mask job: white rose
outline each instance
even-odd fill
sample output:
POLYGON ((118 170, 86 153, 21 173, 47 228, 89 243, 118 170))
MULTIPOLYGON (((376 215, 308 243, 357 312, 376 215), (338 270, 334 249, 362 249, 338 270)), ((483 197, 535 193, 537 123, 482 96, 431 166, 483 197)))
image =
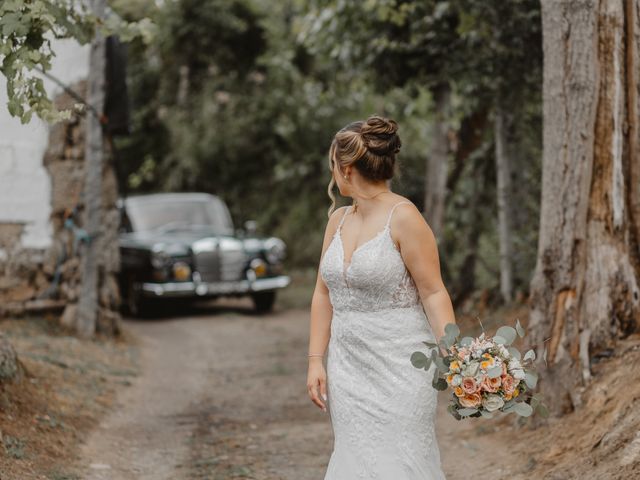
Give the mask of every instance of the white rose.
POLYGON ((452 378, 451 385, 455 387, 455 386, 459 386, 462 382, 462 376, 458 374, 455 374, 452 378))
POLYGON ((525 378, 525 373, 523 369, 521 368, 511 369, 510 372, 511 374, 515 379, 522 380, 525 378))
POLYGON ((490 394, 482 399, 482 405, 488 412, 492 412, 497 410, 504 405, 504 400, 498 395, 490 394))

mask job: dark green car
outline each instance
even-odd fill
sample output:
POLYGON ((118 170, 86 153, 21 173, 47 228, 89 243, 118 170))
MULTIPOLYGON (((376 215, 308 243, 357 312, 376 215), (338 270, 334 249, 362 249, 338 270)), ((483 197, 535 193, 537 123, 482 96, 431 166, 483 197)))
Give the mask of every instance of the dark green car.
POLYGON ((145 316, 160 299, 183 298, 213 298, 223 296, 251 296, 257 311, 262 313, 272 310, 277 290, 290 284, 290 277, 283 273, 283 262, 287 248, 281 239, 274 237, 259 237, 254 234, 255 222, 246 222, 247 231, 235 230, 226 204, 218 196, 202 193, 168 193, 132 196, 119 201, 122 219, 119 240, 121 259, 120 285, 125 305, 132 316, 145 316))

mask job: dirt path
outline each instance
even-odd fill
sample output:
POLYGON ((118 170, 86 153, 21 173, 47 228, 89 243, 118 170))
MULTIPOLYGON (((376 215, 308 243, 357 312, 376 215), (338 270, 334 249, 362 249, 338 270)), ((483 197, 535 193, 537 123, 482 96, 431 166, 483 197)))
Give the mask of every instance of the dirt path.
MULTIPOLYGON (((93 433, 82 449, 82 478, 90 480, 203 479, 220 480, 233 478, 311 480, 322 479, 332 447, 332 437, 329 416, 309 403, 305 388, 307 363, 308 311, 290 310, 262 317, 251 316, 248 303, 240 302, 212 309, 189 312, 187 317, 138 322, 128 322, 127 326, 141 339, 141 375, 119 396, 116 408, 93 433)), ((451 419, 444 409, 446 399, 441 398, 438 428, 445 469, 449 479, 463 478, 467 472, 491 467, 491 458, 478 454, 476 445, 464 439, 472 432, 469 424, 451 419), (456 444, 455 451, 444 447, 456 444)))

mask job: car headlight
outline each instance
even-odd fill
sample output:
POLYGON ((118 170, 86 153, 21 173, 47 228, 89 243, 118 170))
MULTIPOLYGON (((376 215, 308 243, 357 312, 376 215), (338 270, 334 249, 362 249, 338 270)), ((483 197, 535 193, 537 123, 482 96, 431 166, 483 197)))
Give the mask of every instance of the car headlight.
POLYGON ((150 261, 152 266, 157 269, 161 269, 167 266, 170 262, 171 258, 169 254, 163 250, 159 249, 154 249, 151 253, 150 261))
POLYGON ((286 244, 280 239, 275 237, 271 237, 264 241, 265 255, 267 259, 270 263, 278 263, 282 261, 286 256, 286 244))
POLYGON ((151 250, 151 256, 150 260, 153 267, 157 269, 161 269, 170 265, 173 257, 178 257, 190 254, 188 248, 181 244, 170 244, 160 243, 153 246, 151 250))

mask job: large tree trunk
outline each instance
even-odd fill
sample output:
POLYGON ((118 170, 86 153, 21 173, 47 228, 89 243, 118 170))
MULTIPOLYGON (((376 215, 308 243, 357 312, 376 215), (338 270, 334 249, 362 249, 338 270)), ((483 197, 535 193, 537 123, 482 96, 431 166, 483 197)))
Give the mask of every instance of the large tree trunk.
POLYGON ((497 101, 494 116, 494 133, 497 188, 498 224, 500 260, 500 288, 503 299, 506 303, 511 302, 513 295, 513 239, 512 232, 513 228, 512 209, 511 203, 513 194, 511 177, 512 171, 511 151, 508 147, 508 116, 502 105, 500 100, 497 101))
POLYGON ((451 94, 449 84, 443 84, 433 89, 433 93, 435 105, 435 117, 432 129, 430 151, 427 158, 425 186, 424 213, 425 217, 438 240, 441 238, 444 216, 449 154, 450 152, 449 143, 450 127, 449 129, 451 102, 450 98, 451 94))
MULTIPOLYGON (((98 29, 96 33, 91 45, 88 85, 88 103, 95 111, 87 111, 86 130, 84 199, 86 226, 90 239, 82 255, 82 283, 78 306, 77 330, 81 336, 90 337, 95 334, 98 315, 98 294, 100 238, 100 229, 102 218, 102 184, 104 145, 102 123, 105 95, 105 78, 106 46, 105 39, 98 29)), ((92 13, 99 18, 104 18, 106 4, 106 0, 92 0, 92 13)))
POLYGON ((540 360, 545 340, 548 368, 544 370, 540 385, 553 412, 557 414, 579 406, 581 402, 580 394, 590 376, 590 358, 597 350, 615 347, 615 340, 637 330, 640 320, 638 241, 638 116, 640 111, 638 103, 638 41, 640 14, 640 0, 542 0, 544 51, 544 146, 541 218, 537 264, 531 287, 531 313, 532 341, 537 345, 540 360))

